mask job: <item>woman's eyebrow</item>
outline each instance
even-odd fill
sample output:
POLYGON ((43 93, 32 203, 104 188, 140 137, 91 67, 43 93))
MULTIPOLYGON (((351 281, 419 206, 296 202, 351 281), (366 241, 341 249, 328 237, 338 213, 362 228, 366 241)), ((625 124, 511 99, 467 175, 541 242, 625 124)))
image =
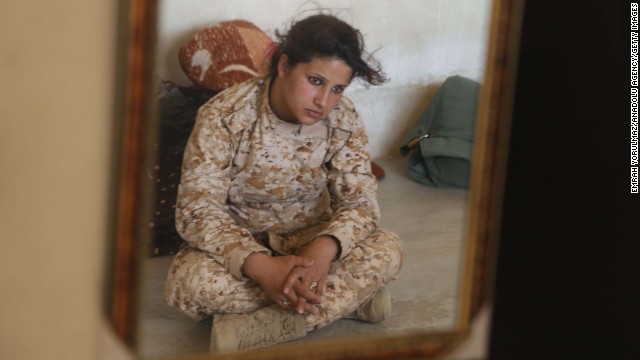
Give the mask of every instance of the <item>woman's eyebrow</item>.
MULTIPOLYGON (((309 76, 313 76, 318 78, 325 82, 328 82, 327 78, 320 74, 312 72, 312 73, 309 74, 309 76)), ((349 85, 347 84, 336 84, 332 86, 339 86, 346 87, 349 85)))

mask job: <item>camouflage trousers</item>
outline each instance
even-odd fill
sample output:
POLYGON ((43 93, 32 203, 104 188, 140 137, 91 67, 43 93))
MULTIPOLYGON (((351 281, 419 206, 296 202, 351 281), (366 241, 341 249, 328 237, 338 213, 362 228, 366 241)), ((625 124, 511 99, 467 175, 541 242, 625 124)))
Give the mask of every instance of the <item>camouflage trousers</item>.
MULTIPOLYGON (((248 279, 240 280, 231 275, 227 269, 205 253, 195 248, 185 247, 176 254, 168 273, 164 296, 166 302, 196 320, 201 320, 215 314, 228 313, 249 313, 273 303, 255 281, 248 279)), ((307 329, 312 330, 322 327, 338 319, 347 317, 372 296, 377 289, 398 277, 402 265, 403 247, 398 235, 383 229, 378 229, 367 239, 356 245, 348 255, 332 264, 326 281, 322 303, 317 306, 319 310, 318 315, 306 314, 307 329)))

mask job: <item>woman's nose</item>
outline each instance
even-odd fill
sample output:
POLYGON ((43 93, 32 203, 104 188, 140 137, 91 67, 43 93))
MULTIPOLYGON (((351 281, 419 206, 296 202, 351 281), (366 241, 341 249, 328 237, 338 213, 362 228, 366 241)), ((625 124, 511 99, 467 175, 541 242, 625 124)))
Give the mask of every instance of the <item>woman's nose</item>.
POLYGON ((330 91, 328 90, 322 89, 317 92, 314 100, 315 104, 319 106, 320 108, 324 108, 327 104, 330 93, 330 91))

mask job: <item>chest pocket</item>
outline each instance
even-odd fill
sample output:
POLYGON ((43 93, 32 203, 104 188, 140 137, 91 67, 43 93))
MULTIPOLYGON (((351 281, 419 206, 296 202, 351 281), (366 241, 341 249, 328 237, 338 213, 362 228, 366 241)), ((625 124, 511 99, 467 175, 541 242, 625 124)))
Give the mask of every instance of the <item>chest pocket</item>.
POLYGON ((318 145, 315 150, 310 154, 308 160, 308 164, 310 168, 317 168, 322 166, 325 161, 326 154, 328 153, 328 144, 326 140, 323 140, 319 147, 318 145))

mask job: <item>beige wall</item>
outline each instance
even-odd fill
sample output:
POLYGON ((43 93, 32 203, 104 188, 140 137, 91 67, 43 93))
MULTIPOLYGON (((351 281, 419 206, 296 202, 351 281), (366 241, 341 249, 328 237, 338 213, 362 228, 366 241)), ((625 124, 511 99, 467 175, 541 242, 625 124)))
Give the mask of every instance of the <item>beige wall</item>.
POLYGON ((113 99, 117 1, 107 0, 1 0, 0 5, 0 149, 0 288, 0 359, 93 359, 97 356, 106 242, 113 116, 113 99))

